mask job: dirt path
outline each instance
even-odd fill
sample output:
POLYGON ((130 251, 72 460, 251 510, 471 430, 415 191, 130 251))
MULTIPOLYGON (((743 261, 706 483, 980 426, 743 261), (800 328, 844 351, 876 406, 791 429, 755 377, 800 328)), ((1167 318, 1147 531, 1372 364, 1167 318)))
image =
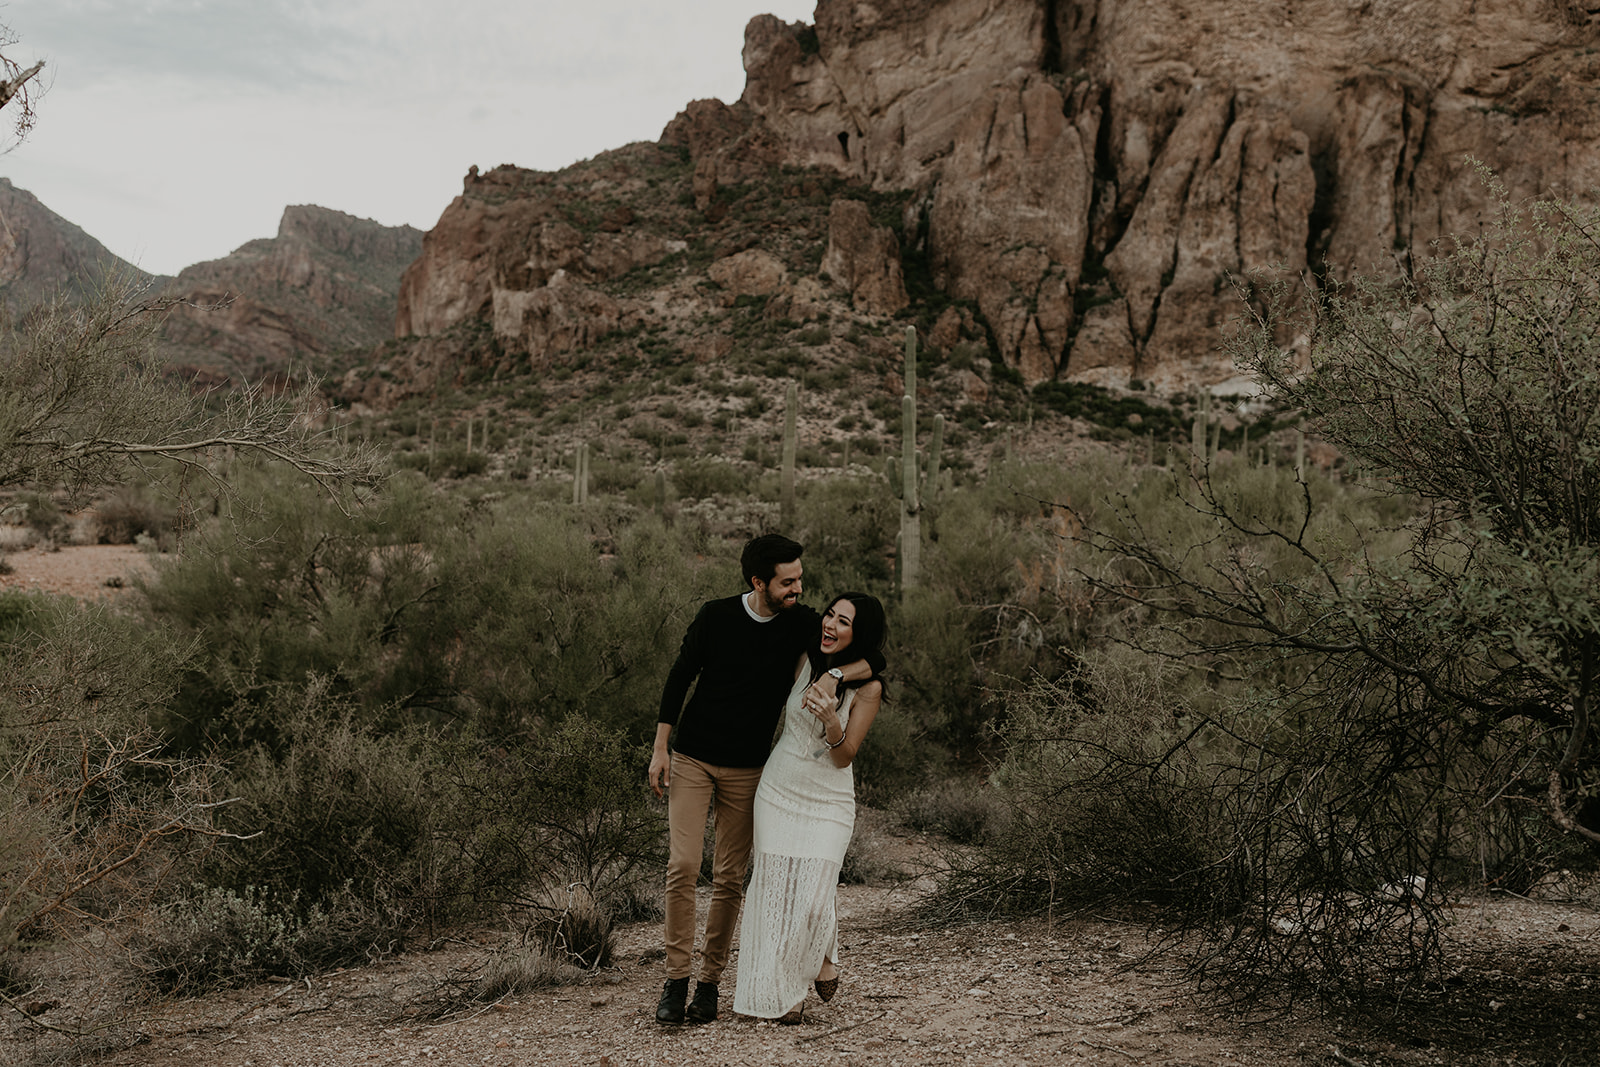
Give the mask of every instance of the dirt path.
POLYGON ((839 997, 825 1007, 811 995, 805 1024, 796 1028, 742 1019, 727 1010, 737 969, 725 977, 724 1017, 707 1026, 663 1028, 652 1017, 662 978, 659 925, 642 923, 622 930, 616 964, 573 986, 526 994, 441 1020, 423 1021, 431 988, 452 969, 468 967, 488 953, 489 945, 455 945, 305 982, 271 984, 168 1006, 142 1022, 150 1042, 109 1057, 114 1064, 232 1065, 236 1067, 341 1063, 588 1064, 812 1064, 823 1061, 878 1065, 998 1063, 1300 1064, 1298 1051, 1265 1031, 1244 1032, 1201 1016, 1168 966, 1127 968, 1144 944, 1134 930, 1094 922, 1042 935, 1037 928, 992 924, 939 933, 887 932, 882 924, 910 902, 909 888, 841 888, 843 984, 839 997))
MULTIPOLYGON (((1047 928, 1041 923, 991 923, 921 934, 891 924, 914 901, 917 887, 902 885, 840 889, 843 982, 839 996, 828 1006, 809 998, 806 1022, 797 1028, 743 1019, 727 1010, 737 969, 725 976, 724 1017, 707 1026, 663 1028, 652 1017, 663 974, 658 924, 636 924, 621 930, 615 964, 574 985, 539 991, 437 1017, 440 981, 483 962, 496 936, 467 937, 370 966, 160 1005, 108 1038, 97 1063, 251 1067, 378 1063, 391 1064, 794 1065, 828 1062, 887 1067, 929 1064, 1240 1065, 1594 1064, 1600 1057, 1584 1007, 1598 1008, 1600 921, 1593 911, 1505 900, 1486 902, 1462 922, 1504 968, 1492 989, 1470 981, 1433 1011, 1383 1025, 1323 1013, 1262 1023, 1207 1010, 1171 960, 1140 962, 1146 943, 1138 928, 1095 919, 1047 928), (1527 984, 1542 963, 1555 985, 1527 984)), ((58 1039, 17 1025, 0 1045, 0 1060, 53 1062, 58 1039)), ((58 1025, 73 1025, 74 1005, 62 1004, 47 1015, 58 1025)))

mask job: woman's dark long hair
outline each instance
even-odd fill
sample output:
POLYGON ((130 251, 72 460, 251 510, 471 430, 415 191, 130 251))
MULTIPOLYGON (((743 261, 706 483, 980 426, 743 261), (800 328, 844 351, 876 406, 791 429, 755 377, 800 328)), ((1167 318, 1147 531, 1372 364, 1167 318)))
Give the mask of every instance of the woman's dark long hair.
MULTIPOLYGON (((843 662, 853 662, 872 651, 881 652, 886 638, 886 618, 883 606, 876 597, 861 592, 845 592, 834 597, 823 612, 823 617, 841 601, 849 601, 856 609, 852 627, 852 641, 842 653, 846 658, 843 662)), ((820 643, 808 652, 813 678, 834 664, 835 655, 822 655, 820 643)), ((858 682, 845 682, 839 692, 865 684, 871 678, 858 682)))

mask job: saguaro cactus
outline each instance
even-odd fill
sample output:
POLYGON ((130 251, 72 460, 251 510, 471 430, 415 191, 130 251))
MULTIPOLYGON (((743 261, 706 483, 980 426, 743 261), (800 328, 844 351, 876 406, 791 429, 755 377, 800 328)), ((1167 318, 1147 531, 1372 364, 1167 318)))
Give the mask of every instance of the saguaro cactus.
POLYGON ((902 505, 898 565, 901 593, 905 595, 916 586, 919 577, 921 540, 916 427, 917 342, 915 327, 908 327, 906 332, 904 381, 905 391, 902 400, 902 505))
POLYGON ((791 380, 786 390, 784 431, 781 460, 780 519, 782 527, 786 530, 792 529, 795 518, 796 505, 795 496, 795 470, 797 446, 797 424, 798 390, 797 383, 791 380))
POLYGON ((589 448, 586 442, 580 442, 577 447, 575 457, 574 489, 573 504, 580 505, 587 503, 589 475, 589 448))

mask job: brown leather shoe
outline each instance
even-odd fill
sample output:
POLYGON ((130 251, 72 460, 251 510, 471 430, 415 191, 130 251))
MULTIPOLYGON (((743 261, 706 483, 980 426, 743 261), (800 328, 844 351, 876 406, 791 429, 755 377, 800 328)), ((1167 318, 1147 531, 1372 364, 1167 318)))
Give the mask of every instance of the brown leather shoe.
POLYGON ((803 1004, 791 1010, 778 1018, 778 1022, 783 1025, 797 1025, 803 1023, 803 1004))
POLYGON ((831 1000, 836 994, 839 984, 839 978, 837 975, 830 979, 817 978, 814 982, 814 987, 819 998, 825 1003, 831 1000))

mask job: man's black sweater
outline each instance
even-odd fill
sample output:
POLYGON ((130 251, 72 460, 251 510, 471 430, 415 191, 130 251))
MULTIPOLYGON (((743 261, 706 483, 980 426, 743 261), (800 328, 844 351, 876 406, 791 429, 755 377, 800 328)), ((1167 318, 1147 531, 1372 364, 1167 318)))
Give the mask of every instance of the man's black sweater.
MULTIPOLYGON (((674 749, 701 762, 724 767, 759 767, 765 764, 781 709, 793 684, 800 656, 818 640, 821 618, 815 609, 795 606, 762 623, 750 617, 740 595, 706 602, 687 630, 677 659, 668 675, 657 722, 678 725, 674 749), (683 701, 692 683, 695 688, 686 708, 683 701)), ((865 657, 876 673, 883 668, 882 654, 875 651, 865 657)))

